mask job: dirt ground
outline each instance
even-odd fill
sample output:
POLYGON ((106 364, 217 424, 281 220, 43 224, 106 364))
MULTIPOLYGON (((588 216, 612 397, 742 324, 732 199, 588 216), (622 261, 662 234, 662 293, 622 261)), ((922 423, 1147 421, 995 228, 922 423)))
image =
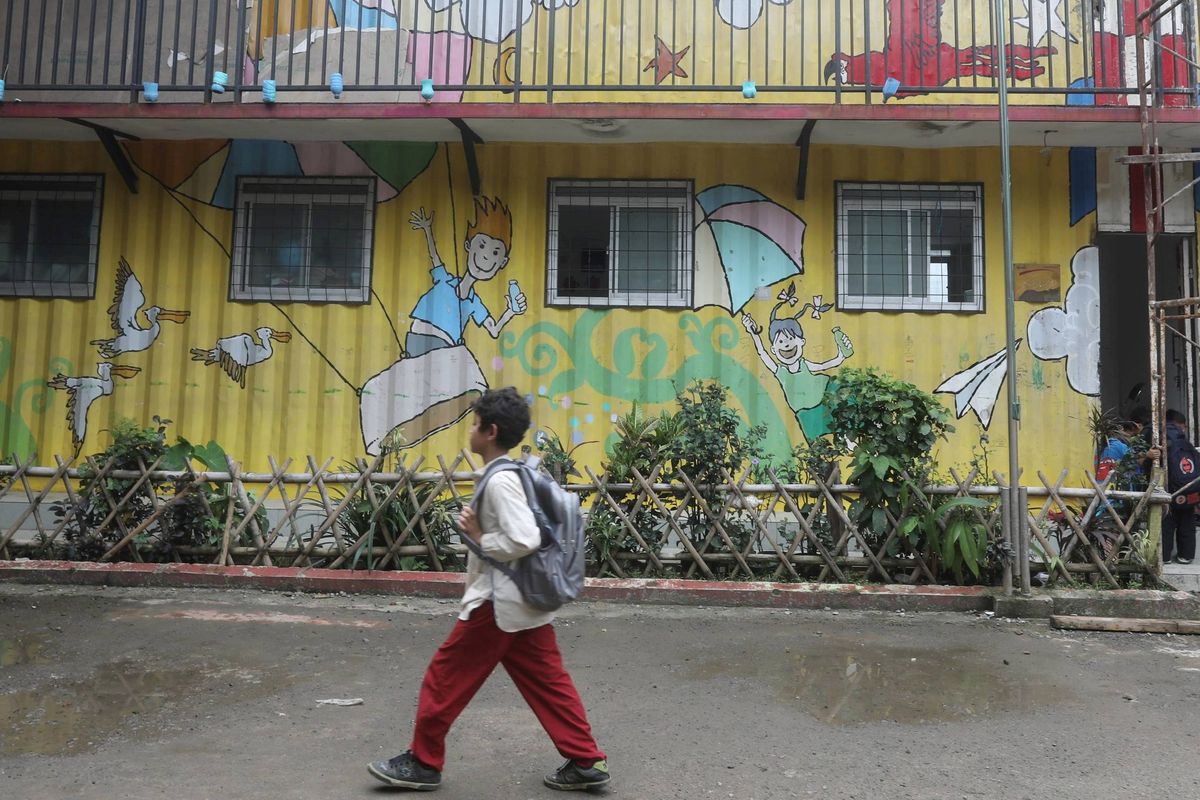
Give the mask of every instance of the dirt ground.
MULTIPOLYGON (((992 798, 1200 798, 1200 637, 1055 632, 1045 624, 947 613, 816 612, 581 604, 560 615, 559 640, 614 774, 610 798, 918 798, 925 800, 992 798)), ((444 601, 219 591, 43 587, 0 584, 0 796, 6 798, 315 799, 396 796, 367 776, 365 763, 405 750, 422 670, 453 622, 458 605, 444 601), (356 698, 362 705, 327 705, 318 700, 356 698)), ((441 798, 504 800, 556 797, 540 780, 561 761, 505 674, 496 673, 451 732, 441 798)))

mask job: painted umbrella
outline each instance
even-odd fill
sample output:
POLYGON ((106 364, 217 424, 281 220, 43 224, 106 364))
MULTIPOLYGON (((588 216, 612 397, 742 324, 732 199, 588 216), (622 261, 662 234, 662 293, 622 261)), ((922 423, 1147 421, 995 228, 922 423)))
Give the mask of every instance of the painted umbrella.
POLYGON ((237 178, 244 175, 255 176, 299 177, 304 175, 376 177, 376 202, 383 202, 394 197, 430 164, 436 149, 436 143, 378 142, 296 142, 233 139, 223 143, 208 142, 206 147, 194 147, 190 167, 182 169, 177 158, 173 164, 148 147, 133 149, 134 159, 167 187, 183 195, 220 208, 233 209, 237 178))
POLYGON ((697 273, 695 306, 717 305, 733 313, 740 311, 759 289, 804 271, 802 249, 805 227, 804 221, 787 209, 755 190, 740 185, 720 184, 705 189, 696 195, 695 253, 697 273))

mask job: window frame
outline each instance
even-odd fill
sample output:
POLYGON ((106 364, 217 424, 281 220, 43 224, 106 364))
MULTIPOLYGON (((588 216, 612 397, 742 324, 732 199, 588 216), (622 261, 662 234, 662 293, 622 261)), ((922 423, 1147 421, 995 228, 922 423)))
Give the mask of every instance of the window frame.
POLYGON ((237 177, 235 192, 229 295, 229 301, 258 302, 365 304, 371 302, 377 181, 371 176, 246 176, 237 177), (305 283, 301 286, 278 287, 249 285, 251 267, 248 256, 253 222, 252 206, 255 199, 270 203, 269 198, 284 194, 276 190, 279 186, 296 186, 296 191, 286 192, 287 199, 305 203, 308 208, 308 220, 303 229, 302 249, 305 254, 305 283), (359 288, 322 288, 308 285, 312 236, 311 207, 317 201, 331 205, 362 206, 364 211, 361 279, 359 288), (312 189, 324 186, 335 188, 364 188, 361 199, 349 194, 323 194, 312 189), (254 185, 265 187, 255 191, 254 185))
POLYGON ((547 181, 546 276, 545 303, 547 307, 578 308, 606 308, 669 309, 692 308, 695 291, 695 202, 694 181, 690 179, 656 179, 552 178, 547 181), (679 284, 677 290, 659 292, 619 290, 617 286, 620 262, 619 239, 621 234, 619 222, 621 209, 670 209, 678 212, 678 225, 675 235, 679 284), (588 296, 573 297, 560 294, 558 287, 558 256, 559 206, 578 204, 580 196, 588 198, 588 205, 610 206, 608 245, 608 291, 606 297, 588 296), (628 196, 622 192, 647 189, 680 190, 679 196, 650 197, 628 196), (586 194, 559 194, 560 189, 592 190, 586 194))
MULTIPOLYGON (((86 282, 58 282, 34 279, 32 275, 32 248, 35 241, 34 235, 28 237, 25 267, 27 278, 19 281, 0 281, 0 298, 39 299, 66 299, 89 300, 95 298, 97 270, 99 259, 99 243, 103 212, 105 177, 103 173, 0 173, 0 192, 16 192, 19 196, 28 195, 30 200, 90 199, 92 203, 92 217, 89 226, 89 247, 86 282), (91 189, 68 190, 79 195, 79 198, 63 198, 63 190, 56 187, 70 183, 91 183, 91 189)), ((36 221, 32 211, 27 234, 35 229, 36 221)))
MULTIPOLYGON (((978 182, 951 183, 839 181, 835 183, 835 250, 837 306, 839 310, 926 313, 986 313, 986 293, 983 184, 978 182), (971 275, 974 300, 966 302, 941 301, 910 293, 903 296, 871 294, 852 294, 849 289, 850 273, 848 261, 850 236, 848 229, 849 211, 905 211, 906 242, 912 240, 910 212, 939 210, 945 208, 936 198, 937 193, 965 193, 974 194, 973 202, 956 208, 972 210, 972 238, 971 275), (844 196, 847 189, 904 192, 918 191, 927 195, 918 201, 884 197, 867 205, 860 198, 848 198, 844 196)), ((935 262, 934 254, 943 252, 930 247, 925 272, 927 288, 933 274, 929 267, 935 262)), ((914 273, 912 269, 913 248, 909 247, 910 266, 906 276, 911 290, 914 273)))

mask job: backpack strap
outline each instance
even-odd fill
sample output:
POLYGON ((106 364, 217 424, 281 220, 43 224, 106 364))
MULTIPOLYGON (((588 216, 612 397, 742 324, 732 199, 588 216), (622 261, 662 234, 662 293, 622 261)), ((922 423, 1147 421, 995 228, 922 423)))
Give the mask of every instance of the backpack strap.
MULTIPOLYGON (((491 478, 497 473, 508 471, 518 471, 527 499, 531 496, 532 483, 524 468, 519 464, 509 459, 494 461, 486 467, 480 479, 470 506, 478 513, 484 491, 491 478)), ((512 580, 516 580, 516 571, 509 566, 486 555, 478 544, 468 536, 463 534, 462 538, 466 546, 481 559, 494 568, 500 571, 512 580)))

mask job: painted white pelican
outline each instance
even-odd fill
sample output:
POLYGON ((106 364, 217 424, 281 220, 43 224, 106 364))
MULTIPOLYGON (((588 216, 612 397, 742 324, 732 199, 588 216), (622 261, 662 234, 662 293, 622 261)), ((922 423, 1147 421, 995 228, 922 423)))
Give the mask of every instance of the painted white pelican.
POLYGON ((46 384, 51 388, 68 391, 68 407, 67 420, 71 430, 75 453, 78 454, 86 436, 88 412, 94 401, 101 397, 111 395, 114 389, 113 374, 123 378, 132 378, 141 371, 138 367, 101 362, 97 366, 97 376, 68 377, 60 373, 46 384))
POLYGON ((291 341, 291 333, 277 330, 265 326, 255 329, 254 334, 246 333, 218 339, 214 347, 208 349, 192 348, 191 353, 193 361, 202 361, 207 365, 219 364, 224 372, 244 389, 245 385, 245 376, 247 367, 260 363, 270 358, 273 353, 272 340, 284 343, 291 341), (255 341, 255 334, 260 341, 255 341))
POLYGON ((141 284, 125 259, 120 258, 113 304, 108 309, 112 329, 117 334, 114 338, 93 340, 89 343, 97 346, 101 354, 107 358, 112 358, 120 354, 145 350, 153 344, 160 332, 160 320, 182 323, 190 316, 190 312, 167 310, 157 306, 151 306, 145 309, 145 315, 150 327, 140 327, 138 315, 146 300, 141 284))

